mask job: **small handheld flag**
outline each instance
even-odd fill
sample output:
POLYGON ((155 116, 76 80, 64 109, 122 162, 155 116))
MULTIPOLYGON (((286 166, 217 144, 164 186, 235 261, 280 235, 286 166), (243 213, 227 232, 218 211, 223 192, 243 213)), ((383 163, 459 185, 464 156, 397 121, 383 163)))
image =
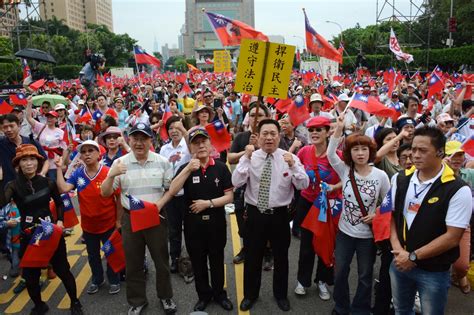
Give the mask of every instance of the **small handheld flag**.
POLYGON ((131 195, 127 195, 129 202, 130 218, 131 222, 132 232, 135 232, 157 226, 160 224, 160 220, 159 211, 158 207, 153 203, 141 200, 131 195))

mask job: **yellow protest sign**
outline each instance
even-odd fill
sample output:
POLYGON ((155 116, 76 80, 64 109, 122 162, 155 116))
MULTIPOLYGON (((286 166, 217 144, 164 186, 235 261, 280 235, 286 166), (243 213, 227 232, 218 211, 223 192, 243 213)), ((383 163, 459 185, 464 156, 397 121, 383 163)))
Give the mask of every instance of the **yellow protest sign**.
POLYGON ((231 70, 231 57, 229 52, 225 50, 221 50, 217 51, 218 50, 214 51, 214 72, 218 73, 219 72, 230 72, 231 70))
POLYGON ((236 91, 248 94, 266 96, 277 98, 286 99, 288 92, 288 86, 292 68, 295 51, 295 46, 286 45, 277 43, 270 43, 254 40, 244 39, 241 44, 239 61, 235 87, 236 91), (267 58, 265 58, 267 48, 268 49, 267 58), (263 70, 266 74, 262 77, 263 70))
POLYGON ((265 72, 265 78, 263 84, 262 95, 265 96, 277 98, 286 99, 288 95, 288 89, 295 53, 295 46, 287 45, 276 43, 270 43, 270 44, 265 72))
POLYGON ((235 86, 233 90, 253 95, 259 95, 265 55, 265 42, 254 40, 245 39, 241 42, 239 59, 235 86))

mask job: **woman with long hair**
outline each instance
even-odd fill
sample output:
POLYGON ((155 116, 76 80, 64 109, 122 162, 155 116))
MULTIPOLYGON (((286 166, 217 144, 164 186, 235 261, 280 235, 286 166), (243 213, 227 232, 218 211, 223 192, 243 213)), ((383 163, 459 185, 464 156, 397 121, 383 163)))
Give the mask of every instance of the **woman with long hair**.
POLYGON ((337 119, 337 126, 334 133, 330 139, 327 153, 329 162, 341 179, 343 198, 342 211, 338 226, 339 230, 336 238, 335 259, 335 281, 334 294, 335 308, 332 314, 343 314, 356 313, 371 314, 372 277, 376 251, 372 231, 370 225, 375 215, 375 211, 379 198, 385 196, 391 187, 387 174, 371 165, 376 155, 376 146, 372 139, 358 133, 352 134, 346 138, 343 153, 344 161, 336 154, 336 149, 341 139, 344 128, 344 112, 337 119), (357 254, 358 274, 358 286, 351 305, 348 279, 351 264, 354 254, 357 254))
MULTIPOLYGON (((56 185, 51 179, 38 175, 38 171, 44 162, 44 158, 38 152, 37 148, 30 144, 23 144, 16 148, 16 155, 12 162, 14 166, 18 167, 18 173, 16 179, 6 184, 3 183, 3 173, 0 177, 0 186, 5 188, 0 190, 0 207, 4 206, 11 201, 14 201, 21 213, 20 226, 20 258, 24 254, 31 240, 32 235, 36 227, 41 224, 40 219, 51 222, 53 218, 49 204, 52 198, 56 206, 57 218, 56 224, 63 229, 63 203, 56 185)), ((83 314, 81 305, 78 299, 75 279, 70 270, 70 266, 68 262, 64 237, 61 236, 58 246, 50 261, 54 271, 62 281, 71 300, 71 315, 78 315, 83 314)), ((49 308, 41 299, 41 290, 39 282, 41 272, 41 268, 24 267, 21 274, 25 280, 29 296, 35 305, 31 314, 45 314, 49 308)))
MULTIPOLYGON (((310 185, 305 189, 301 191, 301 196, 298 200, 296 208, 298 221, 306 218, 315 200, 320 197, 322 186, 327 185, 324 192, 326 196, 328 211, 332 220, 328 220, 327 224, 334 224, 334 231, 337 227, 338 213, 331 211, 333 207, 340 203, 341 195, 341 185, 339 177, 330 164, 326 153, 328 143, 330 127, 331 123, 330 119, 322 116, 318 116, 310 119, 307 125, 309 136, 310 144, 300 149, 298 155, 310 179, 310 185)), ((319 297, 323 300, 330 300, 330 295, 327 285, 334 285, 334 274, 333 261, 329 262, 321 257, 325 254, 321 252, 315 252, 313 245, 313 232, 306 228, 304 223, 300 230, 301 237, 298 266, 296 295, 306 295, 306 288, 310 287, 315 258, 315 254, 319 255, 315 281, 318 287, 319 297)), ((333 258, 333 252, 326 253, 326 257, 333 258)), ((317 239, 318 242, 323 240, 317 239)))

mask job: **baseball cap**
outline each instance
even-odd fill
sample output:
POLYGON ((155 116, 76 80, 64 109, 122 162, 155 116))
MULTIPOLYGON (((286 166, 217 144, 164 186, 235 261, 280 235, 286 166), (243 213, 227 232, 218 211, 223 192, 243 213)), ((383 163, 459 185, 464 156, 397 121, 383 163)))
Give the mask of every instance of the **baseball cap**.
POLYGON ((441 122, 454 121, 454 119, 447 113, 442 113, 436 118, 437 122, 441 122))
POLYGON ((445 145, 445 153, 448 157, 449 156, 453 155, 459 152, 464 152, 464 150, 460 147, 462 147, 462 143, 458 141, 447 141, 445 145))
POLYGON ((100 148, 98 143, 93 140, 86 140, 77 146, 77 152, 81 153, 80 152, 82 147, 86 145, 88 145, 92 146, 98 150, 100 153, 100 148))
POLYGON ((189 142, 192 142, 196 137, 201 136, 205 137, 209 139, 210 139, 210 137, 207 131, 203 128, 197 128, 190 132, 188 136, 189 142))
POLYGON ((321 102, 323 102, 321 95, 317 93, 315 93, 311 95, 310 99, 310 103, 318 101, 321 102))
POLYGON ((400 130, 406 125, 410 124, 414 126, 416 125, 414 120, 412 118, 408 117, 403 117, 405 118, 401 118, 396 122, 396 126, 398 130, 400 130))
POLYGON ((57 118, 58 117, 58 113, 55 111, 50 111, 44 115, 47 116, 49 115, 57 118))
POLYGON ((151 129, 150 126, 147 125, 143 123, 138 123, 132 127, 129 133, 129 135, 140 132, 148 136, 149 137, 153 137, 153 134, 151 129))
POLYGON ((64 104, 56 104, 54 108, 55 111, 62 110, 66 110, 66 108, 64 104))
POLYGON ((339 81, 335 81, 332 83, 332 87, 342 87, 342 85, 339 81))
POLYGON ((350 101, 350 99, 347 94, 343 93, 338 96, 338 101, 346 101, 346 102, 350 101))
POLYGON ((82 99, 81 99, 77 101, 77 105, 84 105, 85 103, 86 102, 82 99))

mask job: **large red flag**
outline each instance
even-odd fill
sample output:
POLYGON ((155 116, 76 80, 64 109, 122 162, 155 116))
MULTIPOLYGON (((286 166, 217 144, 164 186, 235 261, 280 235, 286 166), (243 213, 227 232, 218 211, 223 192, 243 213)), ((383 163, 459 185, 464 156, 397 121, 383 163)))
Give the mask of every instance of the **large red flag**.
POLYGON ((7 114, 13 111, 13 107, 4 100, 0 98, 0 114, 2 115, 7 114))
POLYGON ((118 230, 115 230, 107 241, 103 244, 102 248, 101 248, 105 255, 108 263, 114 272, 117 273, 125 269, 126 264, 125 263, 125 255, 122 241, 122 237, 118 230))
POLYGON ((304 97, 301 95, 297 95, 289 107, 288 114, 292 125, 296 127, 305 121, 310 118, 310 117, 306 103, 304 97))
POLYGON ((222 15, 209 12, 205 12, 214 31, 223 46, 236 46, 240 45, 243 38, 254 39, 264 41, 269 41, 268 37, 262 33, 256 30, 250 26, 240 21, 231 19, 222 15))
POLYGON ((342 64, 342 54, 336 49, 322 36, 315 31, 311 26, 308 19, 305 11, 303 10, 305 17, 306 38, 306 42, 307 48, 312 54, 318 55, 337 62, 342 64))
POLYGON ((157 66, 159 69, 161 66, 161 61, 157 58, 148 54, 139 46, 134 46, 134 53, 137 65, 138 64, 149 64, 157 66))
POLYGON ((135 232, 153 227, 159 225, 160 221, 159 210, 156 204, 138 199, 128 194, 129 204, 130 216, 132 232, 135 232))
POLYGON ((216 120, 205 126, 205 127, 210 137, 211 144, 213 145, 217 152, 221 152, 226 150, 231 147, 231 136, 228 132, 224 124, 220 120, 216 120))
POLYGON ((364 111, 378 116, 392 118, 395 120, 398 115, 396 111, 392 108, 389 108, 379 102, 377 98, 373 96, 367 96, 359 93, 355 93, 353 97, 349 103, 348 106, 359 109, 364 111))
POLYGON ((62 229, 53 223, 41 220, 41 225, 36 227, 20 263, 20 267, 43 268, 47 267, 57 248, 62 234, 62 229))
POLYGON ((428 84, 428 99, 436 94, 440 92, 444 89, 444 82, 436 72, 437 71, 433 71, 429 79, 428 84))

